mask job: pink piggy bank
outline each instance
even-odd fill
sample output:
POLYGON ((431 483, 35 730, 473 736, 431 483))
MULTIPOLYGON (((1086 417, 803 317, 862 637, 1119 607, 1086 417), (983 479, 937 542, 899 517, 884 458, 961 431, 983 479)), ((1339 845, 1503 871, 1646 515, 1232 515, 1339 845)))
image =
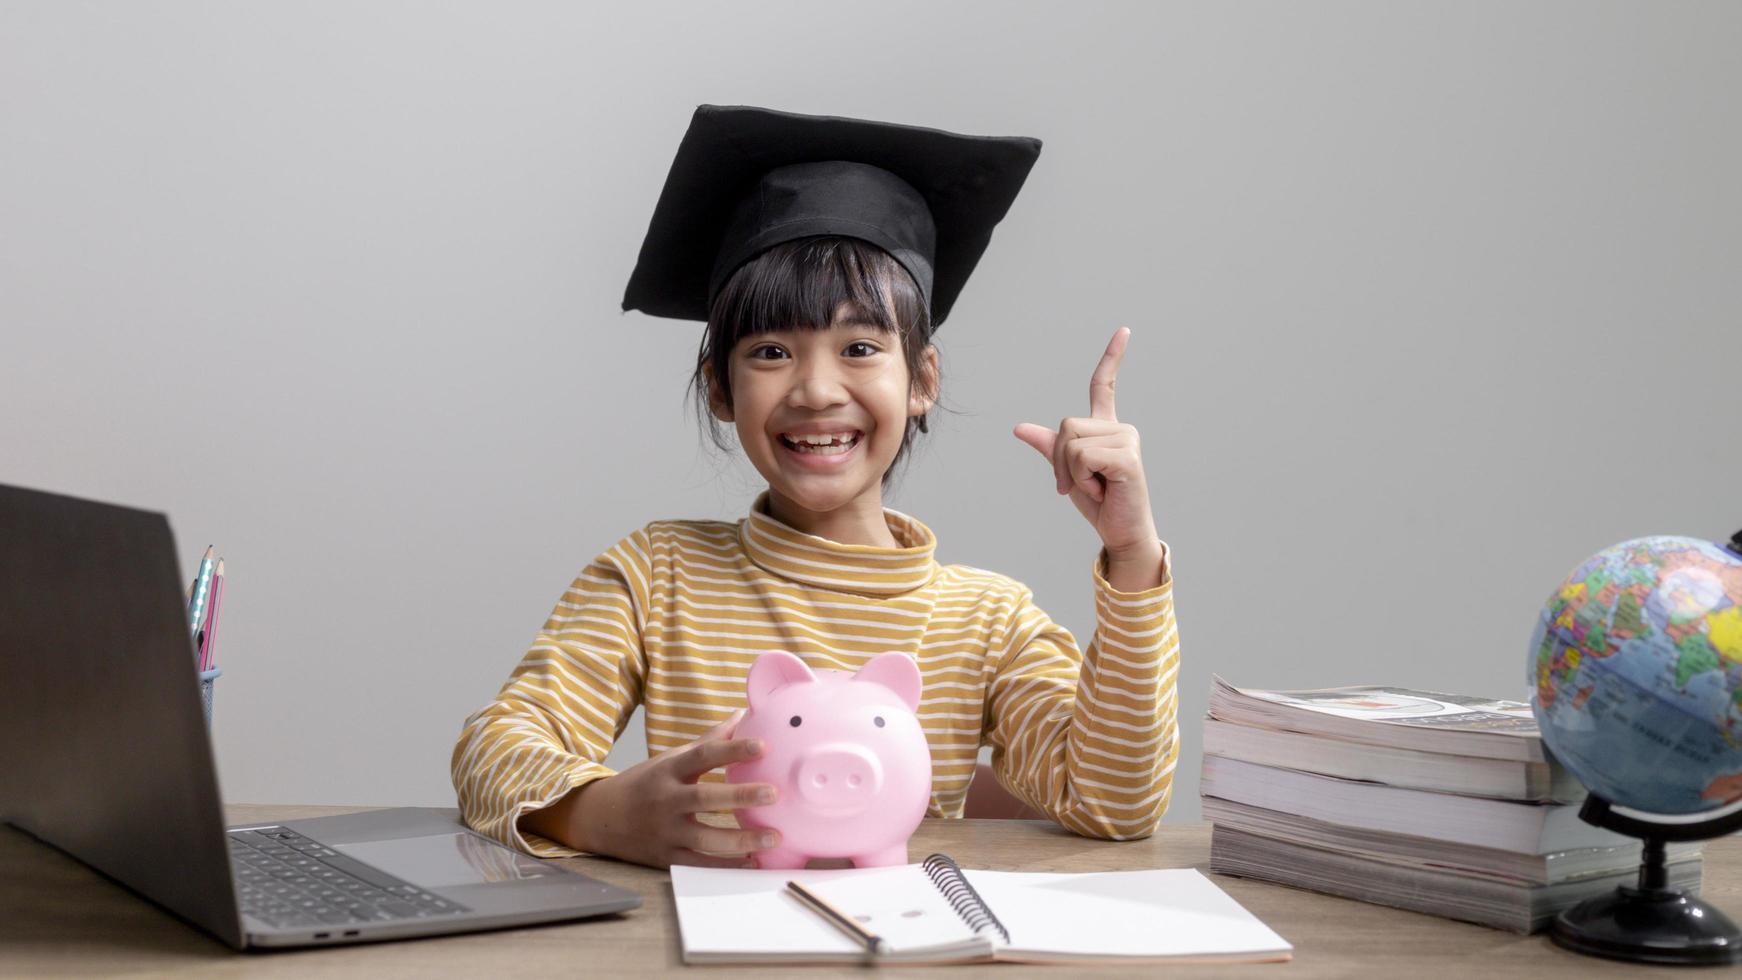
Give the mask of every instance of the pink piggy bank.
POLYGON ((735 728, 734 737, 763 739, 765 748, 762 758, 728 767, 726 778, 732 783, 765 782, 778 788, 775 804, 736 810, 742 827, 780 831, 781 843, 754 855, 759 868, 802 869, 811 858, 850 858, 860 868, 907 863, 907 841, 926 813, 931 791, 931 756, 916 714, 923 682, 915 662, 901 653, 878 654, 856 673, 833 670, 814 671, 792 653, 775 651, 761 654, 748 673, 748 711, 735 728))

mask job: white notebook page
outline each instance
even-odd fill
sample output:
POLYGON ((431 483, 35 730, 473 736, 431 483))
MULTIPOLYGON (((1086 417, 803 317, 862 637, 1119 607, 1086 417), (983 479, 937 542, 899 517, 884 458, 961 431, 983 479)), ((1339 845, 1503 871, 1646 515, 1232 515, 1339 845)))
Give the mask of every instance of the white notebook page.
POLYGON ((991 938, 979 938, 940 891, 921 865, 908 865, 901 875, 868 875, 837 878, 814 884, 813 891, 838 909, 851 916, 888 943, 895 954, 926 949, 954 952, 989 954, 993 947, 991 938))
POLYGON ((743 956, 748 959, 830 956, 849 958, 862 954, 862 947, 784 890, 787 880, 799 880, 850 914, 869 916, 868 927, 888 941, 896 952, 929 946, 956 947, 975 943, 975 936, 943 898, 919 864, 866 869, 793 870, 715 869, 675 866, 670 870, 685 955, 706 958, 743 956))
POLYGON ((1193 868, 1111 872, 1058 874, 967 870, 963 873, 1010 933, 1011 942, 1003 951, 1018 957, 1023 953, 1077 957, 1112 956, 1227 956, 1290 951, 1292 946, 1193 868))

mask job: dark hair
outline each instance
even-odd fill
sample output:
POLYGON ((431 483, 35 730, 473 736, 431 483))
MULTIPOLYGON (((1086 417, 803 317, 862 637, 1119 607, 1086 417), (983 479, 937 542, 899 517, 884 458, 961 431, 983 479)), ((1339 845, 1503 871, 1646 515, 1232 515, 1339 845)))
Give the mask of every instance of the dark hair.
MULTIPOLYGON (((782 330, 824 330, 843 320, 864 322, 898 337, 908 371, 910 393, 921 393, 931 326, 926 301, 910 274, 887 251, 864 240, 841 236, 817 236, 782 243, 763 251, 735 271, 715 297, 691 382, 691 393, 698 399, 698 415, 719 450, 730 451, 721 427, 710 409, 708 380, 703 366, 711 368, 722 401, 731 406, 730 356, 742 338, 782 330)), ((885 489, 906 457, 915 432, 929 433, 927 414, 908 418, 900 448, 881 480, 885 489)), ((928 393, 936 399, 942 384, 939 376, 928 393)))

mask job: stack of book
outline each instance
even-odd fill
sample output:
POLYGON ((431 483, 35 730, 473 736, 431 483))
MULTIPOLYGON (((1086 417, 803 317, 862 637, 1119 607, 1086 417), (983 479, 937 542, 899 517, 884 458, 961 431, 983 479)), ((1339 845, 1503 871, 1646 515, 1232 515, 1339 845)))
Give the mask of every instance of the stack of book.
MULTIPOLYGON (((1206 720, 1201 788, 1204 817, 1213 822, 1210 871, 1265 880, 1521 932, 1541 930, 1563 909, 1637 880, 1641 842, 1586 824, 1577 815, 1585 791, 1546 753, 1528 704, 1375 686, 1287 692, 1234 688, 1217 676, 1206 720)), ((1699 844, 1668 845, 1669 885, 1697 892, 1701 869, 1699 844)))

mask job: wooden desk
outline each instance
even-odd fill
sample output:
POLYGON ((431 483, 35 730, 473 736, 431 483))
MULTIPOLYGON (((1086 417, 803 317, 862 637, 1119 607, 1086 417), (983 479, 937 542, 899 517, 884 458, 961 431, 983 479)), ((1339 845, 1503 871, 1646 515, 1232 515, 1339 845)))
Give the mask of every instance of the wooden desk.
MULTIPOLYGON (((549 976, 663 974, 683 970, 667 873, 589 857, 569 861, 577 870, 641 893, 646 905, 622 917, 440 938, 288 952, 238 954, 75 862, 10 828, 0 828, 0 976, 163 974, 213 976, 549 976)), ((1569 954, 1541 935, 1529 937, 1253 881, 1213 875, 1216 883, 1296 946, 1293 963, 1229 966, 1195 965, 1170 968, 1182 976, 1303 980, 1307 978, 1480 976, 1485 980, 1547 976, 1634 977, 1650 972, 1686 977, 1693 974, 1662 968, 1654 970, 1569 954)), ((1139 842, 1113 843, 1086 840, 1040 822, 927 820, 913 840, 912 854, 946 851, 969 867, 1063 871, 1192 866, 1207 869, 1209 828, 1203 824, 1166 824, 1154 838, 1139 842)), ((1704 894, 1733 917, 1742 917, 1742 838, 1707 843, 1704 894)), ((1046 975, 1157 976, 1158 968, 993 966, 897 969, 893 976, 1046 975)), ((227 807, 231 824, 313 817, 365 808, 249 805, 227 807)), ((688 968, 695 977, 864 975, 864 969, 708 967, 688 968)))

